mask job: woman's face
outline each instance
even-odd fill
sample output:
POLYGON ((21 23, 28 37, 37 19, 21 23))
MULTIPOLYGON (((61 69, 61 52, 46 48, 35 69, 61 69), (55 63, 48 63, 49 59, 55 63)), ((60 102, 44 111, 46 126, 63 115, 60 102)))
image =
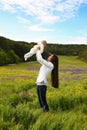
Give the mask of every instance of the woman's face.
POLYGON ((48 57, 47 60, 47 61, 51 61, 53 57, 53 55, 52 55, 48 57))

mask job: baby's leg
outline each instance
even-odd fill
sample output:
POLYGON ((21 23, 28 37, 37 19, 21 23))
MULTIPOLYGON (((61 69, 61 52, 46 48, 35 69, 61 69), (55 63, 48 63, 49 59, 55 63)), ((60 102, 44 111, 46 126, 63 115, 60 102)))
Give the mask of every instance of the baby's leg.
POLYGON ((31 52, 26 53, 26 56, 30 57, 35 54, 34 48, 33 48, 29 51, 31 52))
POLYGON ((31 49, 30 52, 26 53, 24 56, 25 61, 30 57, 34 55, 36 52, 36 48, 35 47, 31 49))

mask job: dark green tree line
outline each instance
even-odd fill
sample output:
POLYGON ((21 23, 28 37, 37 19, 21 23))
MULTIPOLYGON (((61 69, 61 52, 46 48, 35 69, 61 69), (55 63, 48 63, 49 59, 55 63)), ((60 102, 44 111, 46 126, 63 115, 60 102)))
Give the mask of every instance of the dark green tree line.
MULTIPOLYGON (((2 65, 14 63, 23 62, 24 60, 24 54, 28 52, 36 43, 32 42, 33 43, 29 43, 21 41, 16 41, 8 39, 4 37, 0 37, 0 65, 2 65)), ((84 43, 81 45, 73 44, 75 45, 69 44, 66 45, 62 44, 54 44, 54 43, 52 44, 48 43, 43 54, 44 58, 45 58, 49 57, 47 56, 51 54, 62 55, 66 55, 70 56, 71 55, 75 55, 80 56, 78 57, 84 60, 87 61, 86 54, 87 56, 87 45, 84 45, 84 43)), ((33 61, 36 60, 35 54, 34 56, 28 59, 28 61, 32 61, 31 60, 33 61)))

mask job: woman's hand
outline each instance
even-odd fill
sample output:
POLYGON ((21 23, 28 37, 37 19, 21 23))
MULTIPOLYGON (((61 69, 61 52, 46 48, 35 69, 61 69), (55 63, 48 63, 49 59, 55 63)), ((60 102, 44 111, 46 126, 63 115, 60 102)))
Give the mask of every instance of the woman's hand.
POLYGON ((37 47, 37 50, 40 50, 40 47, 37 47))

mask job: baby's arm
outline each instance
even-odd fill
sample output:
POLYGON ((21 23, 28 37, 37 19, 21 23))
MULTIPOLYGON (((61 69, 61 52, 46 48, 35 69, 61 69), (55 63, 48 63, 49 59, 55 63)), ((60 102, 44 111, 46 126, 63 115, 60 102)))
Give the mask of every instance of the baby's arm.
POLYGON ((37 45, 40 47, 40 52, 43 53, 44 49, 44 45, 41 43, 37 45))
POLYGON ((46 45, 47 44, 46 40, 43 40, 39 43, 38 43, 40 46, 40 52, 43 53, 44 49, 44 48, 46 45))
POLYGON ((29 52, 24 55, 24 57, 25 61, 30 57, 34 55, 36 53, 38 45, 36 45, 32 48, 31 48, 29 52))

